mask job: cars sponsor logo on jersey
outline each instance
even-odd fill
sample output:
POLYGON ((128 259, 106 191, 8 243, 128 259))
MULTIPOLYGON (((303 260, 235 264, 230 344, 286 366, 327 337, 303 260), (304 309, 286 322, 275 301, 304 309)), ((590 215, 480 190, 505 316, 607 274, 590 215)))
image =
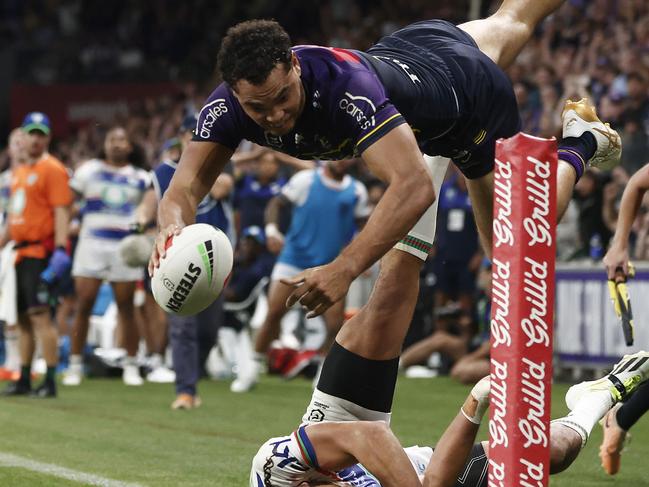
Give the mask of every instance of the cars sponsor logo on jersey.
POLYGON ((202 109, 199 115, 199 119, 198 136, 207 139, 211 137, 211 130, 216 120, 224 114, 228 112, 228 108, 223 98, 219 98, 205 105, 202 109))
POLYGON ((376 112, 376 108, 373 102, 366 97, 353 95, 347 91, 344 97, 339 102, 339 108, 355 120, 362 130, 366 130, 371 127, 375 126, 375 120, 374 113, 376 112))

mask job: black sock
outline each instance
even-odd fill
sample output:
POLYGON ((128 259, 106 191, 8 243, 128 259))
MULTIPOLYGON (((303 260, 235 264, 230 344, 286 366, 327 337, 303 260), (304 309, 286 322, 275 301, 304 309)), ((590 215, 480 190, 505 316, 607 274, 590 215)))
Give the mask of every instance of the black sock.
POLYGON ((30 365, 24 366, 24 364, 21 368, 21 373, 19 381, 25 384, 31 384, 31 367, 30 365))
POLYGON ((649 410, 649 382, 647 382, 639 387, 639 388, 617 412, 616 419, 620 427, 626 431, 628 431, 638 420, 641 416, 649 410))
POLYGON ((56 368, 57 367, 52 367, 48 366, 47 369, 45 378, 45 382, 55 382, 56 368))
POLYGON ((581 177, 585 169, 587 162, 592 158, 596 151, 597 143, 595 138, 591 132, 584 132, 580 137, 567 137, 562 140, 558 150, 559 159, 566 161, 574 167, 577 175, 577 181, 581 177))

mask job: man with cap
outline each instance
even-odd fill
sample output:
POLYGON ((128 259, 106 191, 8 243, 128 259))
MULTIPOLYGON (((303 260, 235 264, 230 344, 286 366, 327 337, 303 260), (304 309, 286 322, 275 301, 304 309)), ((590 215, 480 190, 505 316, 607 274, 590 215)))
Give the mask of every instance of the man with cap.
MULTIPOLYGON (((172 409, 191 409, 200 405, 200 399, 197 395, 197 383, 208 355, 215 342, 219 324, 222 322, 222 300, 218 300, 196 316, 184 317, 169 315, 169 334, 174 367, 176 374, 176 399, 172 404, 172 409)), ((231 175, 223 173, 217 180, 209 193, 198 205, 195 223, 207 223, 220 229, 231 237, 232 218, 227 199, 233 188, 233 181, 231 175)), ((142 226, 147 226, 155 217, 158 202, 166 191, 177 168, 178 159, 165 158, 152 173, 152 180, 156 198, 144 197, 143 204, 138 210, 138 223, 142 226)), ((181 123, 179 138, 182 149, 188 144, 192 137, 196 121, 196 115, 189 115, 181 123)), ((168 155, 172 155, 172 149, 176 147, 176 143, 168 143, 164 152, 168 155)), ((176 156, 180 158, 180 150, 176 156)))
POLYGON ((50 291, 53 285, 69 268, 71 264, 66 248, 70 215, 69 207, 72 201, 68 172, 62 163, 47 152, 50 140, 51 126, 48 117, 40 112, 31 112, 24 119, 22 129, 26 134, 26 163, 15 167, 11 185, 7 221, 7 232, 2 240, 15 242, 18 322, 21 332, 19 341, 22 367, 19 381, 10 383, 3 395, 23 395, 31 393, 38 397, 56 397, 55 373, 58 359, 58 334, 50 313, 52 298, 50 291), (36 338, 40 341, 43 356, 47 365, 46 380, 32 392, 30 377, 36 338))

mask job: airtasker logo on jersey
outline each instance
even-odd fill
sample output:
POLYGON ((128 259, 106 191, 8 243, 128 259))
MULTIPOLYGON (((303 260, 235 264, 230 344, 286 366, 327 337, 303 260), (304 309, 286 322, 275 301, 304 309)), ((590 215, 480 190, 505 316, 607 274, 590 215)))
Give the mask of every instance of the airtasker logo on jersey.
POLYGON ((179 312, 197 280, 201 273, 202 272, 200 266, 193 264, 195 263, 190 262, 187 269, 182 278, 176 286, 171 296, 167 302, 165 307, 174 312, 179 312))
POLYGON ((199 120, 202 120, 198 135, 202 138, 209 138, 211 135, 211 130, 216 120, 224 114, 228 112, 228 108, 223 98, 219 98, 205 105, 202 109, 199 115, 199 120))
POLYGON ((353 95, 346 91, 345 97, 340 100, 339 104, 339 108, 354 119, 363 131, 375 125, 375 120, 374 113, 376 112, 376 108, 372 101, 366 97, 353 95))

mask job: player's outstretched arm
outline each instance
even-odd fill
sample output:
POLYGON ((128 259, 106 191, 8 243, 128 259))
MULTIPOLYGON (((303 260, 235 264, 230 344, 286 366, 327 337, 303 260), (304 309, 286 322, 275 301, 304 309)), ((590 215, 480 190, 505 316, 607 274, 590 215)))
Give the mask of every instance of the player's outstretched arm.
POLYGON ((217 143, 207 142, 190 142, 182 154, 180 161, 168 188, 159 204, 158 213, 158 221, 159 231, 149 264, 149 274, 152 275, 154 268, 158 267, 160 258, 165 257, 165 244, 170 235, 179 234, 182 227, 194 222, 196 210, 199 203, 211 189, 220 173, 232 154, 232 150, 217 143))
POLYGON ((361 156, 373 174, 389 184, 386 191, 362 230, 334 261, 327 265, 304 271, 293 278, 281 282, 297 287, 286 303, 288 307, 298 301, 309 310, 308 318, 322 314, 333 304, 345 296, 352 281, 390 250, 398 241, 402 239, 435 200, 435 193, 432 180, 410 127, 404 124, 396 127, 365 150, 361 156))
POLYGON ((624 275, 628 275, 628 263, 629 259, 628 248, 628 244, 629 236, 633 222, 636 217, 644 195, 649 188, 649 164, 643 167, 631 177, 625 189, 622 197, 616 229, 611 245, 603 260, 609 278, 614 280, 617 268, 622 268, 624 275))
POLYGON ((378 421, 355 421, 351 422, 334 422, 314 424, 306 427, 306 432, 315 452, 318 468, 328 471, 335 472, 358 463, 362 464, 380 483, 382 487, 421 487, 421 483, 416 472, 401 445, 386 423, 378 421))
POLYGON ((479 381, 473 388, 466 400, 459 413, 445 431, 436 446, 430 461, 425 471, 423 485, 425 487, 452 487, 465 466, 474 443, 482 418, 488 407, 490 386, 489 375, 479 381))

